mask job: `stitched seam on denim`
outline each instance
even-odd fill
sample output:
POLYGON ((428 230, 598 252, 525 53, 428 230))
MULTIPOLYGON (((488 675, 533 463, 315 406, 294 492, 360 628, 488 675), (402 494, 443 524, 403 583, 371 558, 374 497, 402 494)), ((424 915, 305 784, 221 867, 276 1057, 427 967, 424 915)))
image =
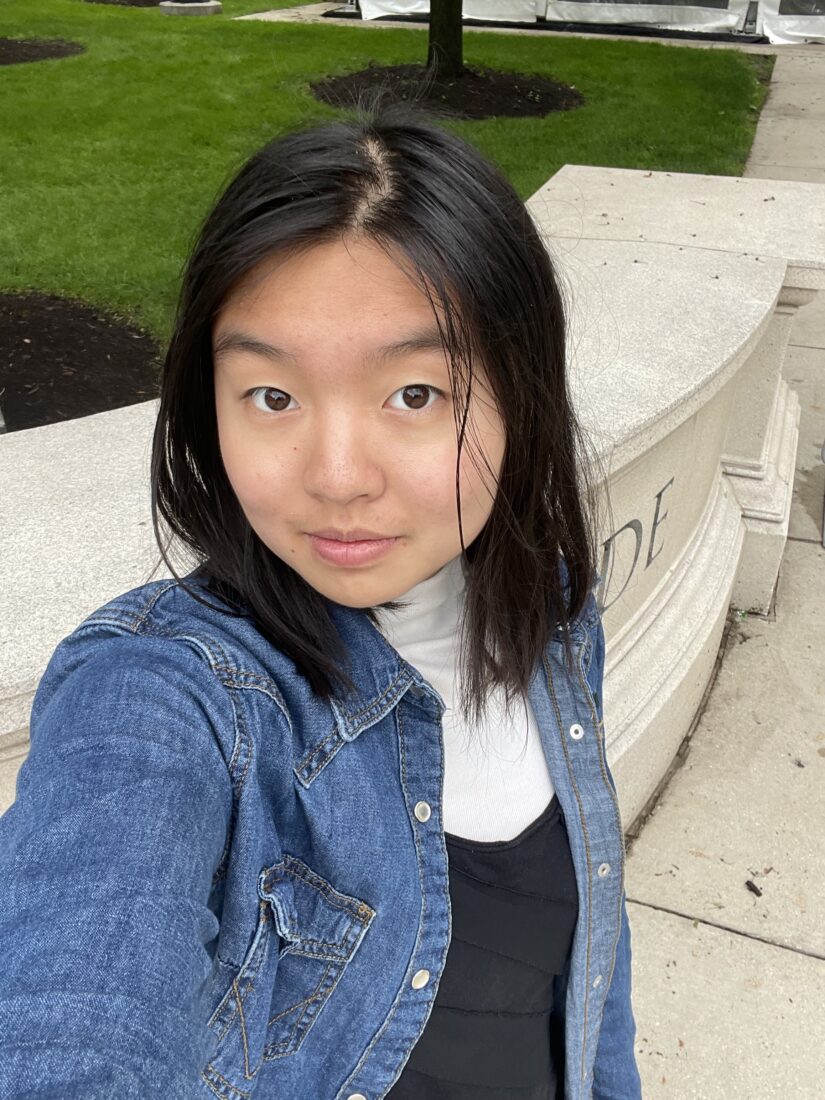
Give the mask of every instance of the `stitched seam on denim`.
POLYGON ((267 1022, 268 1027, 275 1023, 283 1017, 288 1015, 305 1006, 320 996, 318 989, 309 996, 269 1018, 267 1022))
POLYGON ((265 927, 266 923, 271 917, 269 905, 261 898, 259 905, 253 941, 232 983, 210 1018, 209 1027, 215 1027, 222 1019, 226 1021, 216 1040, 216 1044, 220 1044, 234 1023, 237 1013, 230 1010, 233 999, 232 994, 235 989, 240 990, 239 983, 242 977, 246 984, 246 990, 241 997, 241 1002, 247 997, 254 987, 260 969, 262 965, 269 934, 265 927))
POLYGON ((408 682, 406 677, 400 675, 395 678, 381 694, 366 707, 362 710, 352 715, 347 714, 347 717, 350 721, 357 722, 365 716, 371 716, 373 712, 379 709, 384 699, 401 683, 404 690, 406 689, 408 682))
POLYGON ((205 1076, 205 1070, 201 1075, 205 1082, 215 1094, 220 1097, 220 1100, 233 1100, 234 1097, 240 1097, 244 1100, 249 1100, 251 1093, 239 1089, 225 1078, 211 1064, 206 1067, 208 1071, 216 1076, 224 1087, 229 1090, 229 1093, 217 1091, 217 1087, 205 1076))
POLYGON ((178 580, 172 580, 167 583, 151 597, 144 609, 141 618, 141 622, 145 622, 151 612, 153 611, 156 604, 163 594, 180 585, 178 580))
POLYGON ((333 962, 346 962, 351 953, 353 947, 348 947, 345 954, 337 954, 322 949, 336 947, 336 944, 331 944, 327 941, 321 941, 313 940, 299 934, 300 943, 308 945, 308 947, 317 946, 318 950, 302 950, 299 946, 284 953, 301 958, 318 959, 333 962))
POLYGON ((222 646, 211 639, 199 634, 189 633, 179 628, 165 628, 155 624, 152 630, 142 632, 141 637, 154 638, 161 638, 189 643, 191 647, 202 652, 215 676, 221 683, 227 686, 218 673, 227 668, 231 668, 226 661, 226 656, 222 646))
MULTIPOLYGON (((619 840, 620 854, 620 885, 618 893, 617 924, 617 933, 615 939, 609 974, 605 986, 605 1000, 615 967, 617 945, 619 936, 621 932, 621 898, 624 890, 625 860, 623 832, 617 796, 608 778, 606 767, 606 752, 605 737, 597 737, 597 745, 600 770, 606 787, 611 797, 619 840)), ((595 727, 599 729, 601 725, 589 686, 584 676, 580 674, 580 678, 595 727)))
POLYGON ((284 871, 305 882, 324 897, 325 903, 350 917, 350 924, 339 942, 312 939, 303 935, 297 926, 284 923, 283 932, 286 938, 295 938, 298 942, 297 948, 288 952, 298 957, 317 958, 345 964, 351 957, 357 946, 359 937, 363 935, 375 915, 375 911, 365 902, 360 899, 349 899, 335 891, 328 882, 286 852, 284 859, 273 867, 283 867, 284 871), (315 947, 319 950, 303 950, 302 944, 309 948, 315 947), (363 927, 360 931, 354 922, 359 921, 363 927))
POLYGON ((214 871, 211 885, 212 889, 223 878, 227 871, 243 787, 252 764, 254 753, 253 739, 249 734, 242 708, 235 696, 236 689, 227 689, 233 713, 235 733, 232 755, 227 766, 233 790, 233 794, 229 825, 227 831, 224 848, 214 871), (245 763, 240 774, 236 774, 238 763, 243 749, 246 755, 245 763))
MULTIPOLYGON (((220 674, 225 673, 237 683, 228 686, 246 687, 247 685, 260 687, 277 704, 289 721, 288 710, 282 695, 276 683, 268 676, 238 667, 230 663, 226 649, 214 639, 198 634, 189 634, 180 628, 164 628, 155 624, 152 630, 141 630, 141 636, 186 640, 203 649, 214 672, 224 682, 220 674)), ((83 622, 82 626, 103 625, 108 621, 104 618, 100 617, 83 622)), ((160 593, 144 613, 138 625, 147 626, 148 613, 160 593)), ((113 618, 110 622, 114 625, 125 626, 124 620, 113 618)))
POLYGON ((234 979, 228 992, 229 998, 225 995, 221 1003, 225 1006, 223 1011, 227 1011, 227 1017, 222 1030, 216 1037, 216 1043, 220 1044, 223 1040, 231 1028, 235 1020, 236 1013, 228 1012, 228 1006, 231 1002, 231 993, 235 983, 234 979))
MULTIPOLYGON (((145 634, 141 636, 163 638, 186 643, 205 654, 209 666, 219 682, 227 691, 236 721, 236 731, 239 725, 245 735, 246 730, 235 703, 230 689, 243 689, 245 685, 228 682, 218 673, 237 671, 226 662, 222 646, 212 640, 202 636, 189 634, 178 631, 156 629, 150 634, 145 634)), ((239 796, 251 762, 251 751, 243 772, 238 776, 234 776, 231 764, 236 760, 235 751, 238 745, 238 739, 236 735, 231 761, 228 769, 234 788, 236 787, 239 796)), ((257 681, 275 686, 269 679, 252 674, 248 674, 257 681)), ((252 743, 247 735, 244 740, 248 747, 252 743)))
POLYGON ((288 709, 279 688, 276 683, 271 677, 232 665, 225 660, 221 663, 216 663, 215 668, 216 672, 225 672, 231 676, 235 682, 233 686, 244 688, 248 686, 258 688, 273 699, 284 712, 288 716, 288 709))
MULTIPOLYGON (((332 994, 345 968, 341 965, 334 967, 331 961, 327 966, 320 978, 313 994, 292 1006, 288 1011, 292 1011, 300 1007, 302 1011, 289 1032, 283 1039, 266 1043, 263 1052, 263 1060, 271 1060, 296 1051, 300 1048, 308 1032, 313 1025, 323 1006, 332 994), (307 1018, 308 1012, 316 1003, 318 1007, 315 1012, 307 1018), (322 988, 332 971, 333 977, 327 986, 322 988)), ((275 1019, 285 1014, 285 1012, 267 1021, 267 1029, 275 1019)))
POLYGON ((337 724, 325 739, 317 745, 297 764, 293 770, 301 782, 305 779, 311 782, 329 761, 345 743, 339 734, 337 724), (317 765, 312 766, 311 762, 317 756, 323 753, 329 744, 334 744, 334 748, 323 756, 317 765))
MULTIPOLYGON (((311 783, 332 758, 347 742, 341 735, 336 724, 325 738, 313 747, 301 761, 294 767, 293 771, 301 782, 311 783), (316 757, 321 757, 315 764, 316 757)), ((354 715, 350 715, 342 710, 342 714, 346 717, 348 724, 371 718, 381 710, 388 695, 400 684, 399 697, 409 683, 402 677, 397 677, 382 693, 377 699, 354 715)))
POLYGON ((332 885, 297 858, 288 853, 284 853, 284 861, 287 872, 302 880, 326 896, 328 901, 337 908, 366 923, 366 917, 374 915, 374 911, 361 898, 351 898, 335 890, 332 885), (368 914, 363 913, 363 906, 370 910, 368 914))
POLYGON ((230 772, 236 785, 239 799, 251 765, 254 753, 254 745, 246 724, 246 720, 243 710, 237 706, 233 691, 228 691, 235 719, 236 737, 232 756, 230 760, 230 772), (246 749, 246 761, 240 774, 235 778, 233 765, 237 764, 241 746, 246 749))
POLYGON ((228 1007, 231 1002, 231 994, 235 980, 234 978, 232 984, 222 999, 220 1004, 213 1017, 216 1023, 218 1019, 226 1012, 226 1019, 223 1028, 216 1037, 216 1045, 220 1044, 230 1029, 234 1021, 235 1014, 228 1011, 228 1007))
MULTIPOLYGON (((403 981, 383 1022, 373 1036, 354 1069, 341 1088, 351 1088, 351 1082, 356 1079, 373 1051, 390 1025, 401 1003, 402 995, 406 993, 406 983, 403 981)), ((406 778, 406 758, 403 722, 403 716, 399 708, 397 713, 400 765, 400 775, 405 806, 409 807, 409 794, 406 778)), ((412 829, 415 847, 422 901, 422 914, 426 908, 426 896, 421 878, 420 844, 417 830, 413 824, 412 829)), ((412 955, 416 953, 420 944, 422 919, 419 923, 412 955)), ((414 1043, 405 1051, 404 1060, 408 1058, 414 1043)))
MULTIPOLYGON (((206 1075, 206 1070, 201 1070, 201 1077, 203 1081, 213 1094, 219 1098, 219 1100, 226 1100, 226 1094, 223 1090, 219 1091, 216 1085, 212 1083, 206 1075)), ((211 1069, 211 1066, 206 1068, 211 1069)))
POLYGON ((249 1079, 249 1056, 248 1039, 245 1016, 243 1010, 243 1003, 238 989, 237 978, 232 982, 233 998, 235 1002, 239 1024, 243 1050, 244 1074, 245 1079, 249 1079))
MULTIPOLYGON (((602 759, 602 749, 603 739, 599 735, 600 724, 595 704, 586 675, 582 653, 579 663, 578 672, 580 684, 589 708, 592 722, 597 733, 597 755, 602 776, 611 795, 615 813, 617 806, 616 797, 607 779, 602 759)), ((609 975, 605 984, 600 1006, 600 1022, 603 1017, 604 1009, 607 993, 615 966, 616 948, 619 936, 615 937, 609 975)), ((624 873, 622 856, 619 897, 618 919, 620 932, 621 912, 621 892, 624 873)), ((592 656, 592 651, 587 666, 588 672, 592 656)), ((621 839, 621 827, 619 823, 618 834, 621 839)), ((595 642, 592 642, 592 650, 595 651, 595 642)), ((588 991, 589 989, 589 964, 588 966, 588 991)))
POLYGON ((125 618, 107 614, 106 616, 96 616, 83 621, 75 629, 73 633, 76 636, 81 636, 86 633, 99 633, 100 626, 115 628, 127 634, 135 634, 130 621, 125 618))
MULTIPOLYGON (((347 742, 341 735, 336 723, 328 736, 314 746, 293 770, 299 780, 311 782, 347 742), (313 765, 314 757, 322 756, 317 764, 313 765), (329 745, 333 746, 330 751, 326 751, 329 745)), ((366 708, 355 716, 346 715, 348 721, 356 721, 360 718, 372 718, 381 708, 381 702, 394 685, 391 685, 374 704, 366 708)))
POLYGON ((582 800, 575 779, 565 738, 560 709, 552 678, 552 672, 545 657, 544 662, 547 678, 547 683, 557 720, 557 724, 571 782, 578 805, 584 841, 587 867, 587 927, 586 962, 584 980, 584 1012, 582 1049, 580 1071, 580 1082, 584 1075, 587 1046, 587 1021, 589 1001, 589 981, 592 928, 592 887, 591 883, 592 865, 588 832, 582 807, 582 800))
POLYGON ((108 609, 102 613, 94 612, 78 627, 87 627, 97 625, 115 625, 128 628, 134 633, 138 633, 156 603, 164 593, 177 586, 178 582, 173 580, 163 586, 151 596, 146 605, 140 611, 134 612, 114 607, 108 609))
MULTIPOLYGON (((355 916, 356 914, 352 909, 352 901, 333 887, 331 883, 307 866, 304 861, 288 853, 284 853, 285 870, 297 879, 302 879, 319 892, 328 895, 329 902, 338 909, 345 910, 355 916)), ((356 902, 362 904, 360 897, 356 902)))

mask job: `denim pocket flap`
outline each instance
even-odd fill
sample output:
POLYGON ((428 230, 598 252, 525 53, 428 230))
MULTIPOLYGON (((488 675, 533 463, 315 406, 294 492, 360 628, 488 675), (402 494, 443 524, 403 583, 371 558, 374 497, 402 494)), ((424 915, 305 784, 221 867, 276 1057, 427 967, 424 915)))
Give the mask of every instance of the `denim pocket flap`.
POLYGON ((285 853, 281 862, 261 872, 258 883, 258 895, 270 904, 277 931, 286 945, 282 952, 314 958, 343 962, 349 959, 373 918, 376 912, 363 901, 335 890, 331 884, 294 856, 285 853))

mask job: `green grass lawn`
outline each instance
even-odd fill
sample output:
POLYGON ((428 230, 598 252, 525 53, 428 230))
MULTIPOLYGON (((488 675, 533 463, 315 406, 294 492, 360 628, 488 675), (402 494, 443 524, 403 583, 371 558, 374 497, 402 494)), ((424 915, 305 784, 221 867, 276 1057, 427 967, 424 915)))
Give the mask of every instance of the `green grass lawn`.
MULTIPOLYGON (((201 18, 166 16, 157 9, 126 8, 67 0, 7 0, 0 7, 0 36, 62 38, 82 42, 88 52, 66 59, 0 67, 0 290, 34 289, 77 297, 129 319, 163 341, 168 337, 181 268, 202 216, 247 156, 269 139, 302 123, 334 117, 338 112, 313 98, 308 83, 324 75, 358 70, 373 60, 389 64, 424 61, 427 34, 420 30, 241 22, 231 16, 289 3, 223 0, 224 15, 201 18)), ((774 57, 723 50, 702 50, 637 41, 475 33, 465 35, 465 62, 545 75, 575 85, 587 99, 582 108, 537 119, 495 119, 449 124, 499 164, 525 199, 566 162, 740 176, 749 151, 774 57)))

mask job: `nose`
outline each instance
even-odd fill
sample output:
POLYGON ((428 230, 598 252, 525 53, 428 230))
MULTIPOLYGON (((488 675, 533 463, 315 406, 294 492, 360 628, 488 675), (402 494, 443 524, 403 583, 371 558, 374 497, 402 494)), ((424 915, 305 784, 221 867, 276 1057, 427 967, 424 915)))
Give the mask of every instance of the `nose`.
POLYGON ((313 426, 305 447, 304 489, 308 494, 317 498, 344 504, 360 496, 377 496, 383 491, 385 480, 380 451, 372 443, 362 415, 353 410, 349 413, 342 411, 340 405, 334 417, 327 417, 313 426))

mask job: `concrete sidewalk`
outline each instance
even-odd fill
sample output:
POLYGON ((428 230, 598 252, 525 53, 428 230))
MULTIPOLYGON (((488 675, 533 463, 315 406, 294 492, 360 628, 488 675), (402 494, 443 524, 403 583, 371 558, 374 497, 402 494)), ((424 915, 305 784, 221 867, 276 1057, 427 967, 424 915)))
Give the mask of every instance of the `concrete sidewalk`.
MULTIPOLYGON (((789 534, 771 614, 731 620, 704 708, 687 743, 687 752, 637 839, 630 843, 626 883, 634 953, 633 975, 638 1058, 646 1100, 820 1100, 825 1094, 825 889, 816 866, 825 844, 825 551, 821 545, 825 470, 819 455, 825 433, 825 293, 797 313, 783 372, 801 402, 800 432, 789 534)), ((782 47, 745 175, 825 183, 825 47, 782 47)))

